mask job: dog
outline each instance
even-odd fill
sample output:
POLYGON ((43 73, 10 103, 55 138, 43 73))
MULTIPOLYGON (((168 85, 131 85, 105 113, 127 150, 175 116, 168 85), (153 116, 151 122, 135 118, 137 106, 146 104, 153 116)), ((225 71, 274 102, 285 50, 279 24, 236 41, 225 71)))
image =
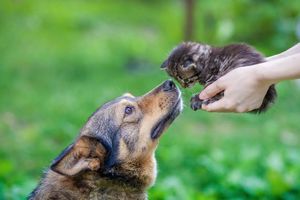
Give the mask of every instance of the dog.
POLYGON ((74 143, 68 146, 52 163, 37 187, 28 197, 29 200, 51 200, 55 199, 64 200, 84 200, 88 199, 99 200, 115 199, 122 200, 143 200, 147 199, 147 189, 152 186, 156 178, 156 162, 154 154, 161 135, 180 113, 182 109, 182 101, 180 91, 172 81, 168 80, 141 97, 135 97, 130 94, 126 94, 111 101, 105 104, 92 114, 84 125, 74 143))
MULTIPOLYGON (((209 45, 192 42, 184 42, 176 47, 170 54, 160 67, 168 73, 168 75, 176 79, 183 88, 191 87, 198 82, 205 87, 209 85, 233 69, 240 67, 244 67, 260 63, 265 62, 264 56, 250 46, 242 43, 232 44, 222 47, 213 47, 209 45)), ((271 84, 266 94, 261 106, 257 109, 250 112, 255 113, 260 113, 266 111, 269 106, 274 102, 277 96, 275 86, 271 84)), ((202 104, 208 104, 221 99, 224 95, 222 91, 221 93, 208 100, 199 100, 199 94, 194 95, 191 99, 191 107, 194 111, 202 108, 202 104)))

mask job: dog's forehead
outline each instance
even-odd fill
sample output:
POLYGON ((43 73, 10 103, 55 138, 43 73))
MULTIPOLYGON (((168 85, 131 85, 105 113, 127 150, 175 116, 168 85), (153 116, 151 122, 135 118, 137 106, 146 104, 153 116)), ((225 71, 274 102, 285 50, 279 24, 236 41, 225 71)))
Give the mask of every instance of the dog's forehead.
POLYGON ((106 103, 96 110, 89 118, 86 124, 84 129, 82 129, 82 134, 91 136, 91 133, 101 133, 102 137, 106 138, 110 138, 109 133, 117 127, 120 122, 118 115, 120 116, 122 115, 119 115, 120 108, 129 103, 130 102, 135 102, 135 98, 125 95, 127 96, 121 96, 117 98, 106 103))
POLYGON ((118 98, 119 101, 117 101, 117 104, 121 105, 130 103, 135 102, 136 102, 136 97, 135 97, 131 95, 128 94, 130 93, 126 93, 126 94, 118 98))
POLYGON ((137 97, 131 96, 133 95, 129 96, 129 93, 127 93, 122 96, 118 97, 115 99, 104 104, 100 109, 100 110, 105 109, 111 108, 120 104, 128 102, 134 102, 136 98, 137 97))
POLYGON ((131 98, 135 98, 135 96, 128 92, 126 93, 125 93, 121 96, 126 98, 127 97, 131 98))

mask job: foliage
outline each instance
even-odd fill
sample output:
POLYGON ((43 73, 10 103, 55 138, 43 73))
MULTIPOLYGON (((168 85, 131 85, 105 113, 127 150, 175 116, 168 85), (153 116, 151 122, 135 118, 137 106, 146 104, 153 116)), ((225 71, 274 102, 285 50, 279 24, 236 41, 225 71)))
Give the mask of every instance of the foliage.
MULTIPOLYGON (((66 0, 40 1, 36 0, 22 1, 13 1, 5 0, 0 2, 0 172, 0 199, 24 199, 36 185, 43 170, 60 151, 72 141, 87 118, 99 105, 127 91, 139 96, 169 77, 159 70, 159 66, 170 50, 182 40, 183 31, 184 11, 182 1, 148 1, 142 0, 118 1, 100 1, 66 0)), ((183 113, 162 138, 157 153, 159 168, 157 183, 150 191, 149 198, 158 200, 193 199, 300 199, 300 128, 299 119, 300 107, 299 82, 286 82, 278 85, 279 97, 275 106, 267 113, 259 116, 247 114, 240 115, 193 112, 187 106, 183 113)), ((296 28, 300 15, 300 1, 261 1, 245 0, 241 1, 219 0, 214 1, 202 0, 197 2, 195 31, 196 40, 217 45, 238 41, 245 42, 253 45, 267 55, 275 54, 286 49, 297 42, 296 28)), ((182 91, 186 102, 192 93, 202 89, 198 85, 195 89, 182 91)))

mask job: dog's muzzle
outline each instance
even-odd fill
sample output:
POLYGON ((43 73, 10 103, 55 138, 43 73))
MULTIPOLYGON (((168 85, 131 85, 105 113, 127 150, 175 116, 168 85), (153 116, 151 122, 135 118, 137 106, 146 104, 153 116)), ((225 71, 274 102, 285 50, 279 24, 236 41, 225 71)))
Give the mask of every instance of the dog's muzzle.
POLYGON ((164 82, 159 88, 161 88, 163 92, 170 92, 170 95, 175 95, 173 98, 172 104, 169 109, 169 112, 159 120, 157 124, 153 127, 151 134, 151 138, 154 139, 156 139, 162 134, 166 127, 168 127, 175 119, 180 113, 182 110, 182 103, 181 94, 180 90, 176 87, 175 83, 171 80, 168 80, 164 82))

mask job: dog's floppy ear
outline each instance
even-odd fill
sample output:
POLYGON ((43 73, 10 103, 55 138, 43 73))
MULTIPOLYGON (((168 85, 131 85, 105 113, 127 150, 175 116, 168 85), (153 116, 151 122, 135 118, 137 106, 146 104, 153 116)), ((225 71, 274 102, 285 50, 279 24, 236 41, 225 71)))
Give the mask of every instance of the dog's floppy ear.
POLYGON ((53 162, 50 167, 50 169, 60 174, 68 176, 75 176, 79 174, 84 171, 89 170, 95 171, 99 169, 103 164, 106 150, 102 144, 96 139, 91 137, 85 136, 80 136, 76 142, 72 144, 63 151, 53 162))

